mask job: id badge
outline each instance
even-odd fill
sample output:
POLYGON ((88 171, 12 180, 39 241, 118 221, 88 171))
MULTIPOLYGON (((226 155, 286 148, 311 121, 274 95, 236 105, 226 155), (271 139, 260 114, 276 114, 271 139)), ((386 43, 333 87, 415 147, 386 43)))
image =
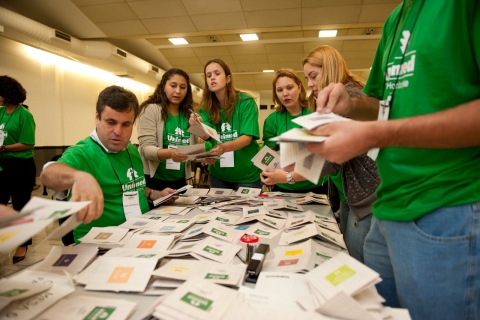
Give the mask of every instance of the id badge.
MULTIPOLYGON (((389 96, 387 100, 380 100, 379 103, 379 111, 377 119, 379 121, 386 121, 389 119, 390 105, 391 96, 389 96)), ((367 155, 375 161, 377 157, 379 152, 379 148, 375 148, 368 151, 367 155)))
POLYGON ((227 152, 222 155, 220 161, 220 167, 224 168, 229 167, 234 167, 234 151, 229 151, 231 152, 227 152))
MULTIPOLYGON (((180 162, 175 162, 171 159, 167 159, 166 162, 166 169, 169 170, 180 170, 181 164, 180 162)), ((175 149, 178 147, 171 145, 169 145, 168 148, 171 149, 175 149)))
POLYGON ((133 191, 129 192, 124 192, 123 195, 123 203, 124 213, 126 220, 127 220, 132 217, 141 216, 142 214, 140 207, 139 200, 139 196, 138 191, 133 191))
POLYGON ((4 142, 5 132, 2 130, 0 130, 0 146, 4 144, 4 142))

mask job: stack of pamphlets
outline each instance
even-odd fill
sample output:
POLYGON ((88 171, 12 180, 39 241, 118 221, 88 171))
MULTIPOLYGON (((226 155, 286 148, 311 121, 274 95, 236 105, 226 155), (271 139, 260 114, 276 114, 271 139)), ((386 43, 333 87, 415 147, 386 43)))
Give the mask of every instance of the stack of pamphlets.
POLYGON ((263 171, 264 171, 268 168, 273 169, 279 168, 280 166, 280 155, 269 147, 265 145, 251 160, 255 166, 259 168, 263 171))
POLYGON ((329 247, 326 243, 314 241, 310 239, 306 241, 287 246, 278 246, 273 249, 275 258, 272 260, 268 260, 265 262, 264 271, 294 272, 304 273, 309 271, 343 251, 339 247, 333 246, 329 247))
POLYGON ((33 270, 37 270, 53 272, 59 272, 63 274, 63 270, 73 275, 78 273, 81 271, 95 259, 98 253, 98 248, 91 246, 75 246, 71 247, 57 246, 53 246, 45 259, 32 267, 33 270))
POLYGON ((276 229, 261 223, 255 223, 255 224, 249 227, 248 231, 244 232, 251 235, 254 235, 260 238, 268 239, 272 239, 278 235, 283 230, 276 229))
POLYGON ((195 224, 195 220, 191 219, 172 219, 170 218, 162 222, 158 223, 153 227, 152 227, 145 229, 146 231, 154 233, 179 233, 184 231, 190 227, 194 224, 195 224))
POLYGON ((120 320, 124 320, 129 318, 137 308, 137 303, 122 299, 110 299, 80 295, 61 300, 51 308, 39 316, 38 320, 56 320, 60 319, 79 320, 92 320, 97 319, 120 320))
POLYGON ((183 192, 183 196, 206 196, 210 190, 206 188, 189 188, 184 194, 183 192))
POLYGON ((316 237, 324 241, 331 243, 340 247, 341 248, 346 249, 345 243, 341 234, 322 228, 316 224, 308 223, 302 227, 291 231, 282 233, 281 237, 279 241, 279 245, 288 245, 314 237, 316 237))
POLYGON ((235 302, 238 296, 238 291, 225 287, 197 277, 192 277, 174 291, 159 305, 155 309, 154 316, 163 319, 171 319, 188 320, 192 319, 207 320, 218 320, 223 319, 235 302))
POLYGON ((328 200, 329 199, 323 198, 317 197, 313 197, 308 195, 308 196, 303 197, 295 200, 292 200, 293 203, 300 204, 305 204, 312 203, 312 202, 321 204, 325 205, 329 205, 330 204, 328 200))
POLYGON ((158 223, 164 220, 168 219, 168 216, 164 216, 160 217, 157 219, 149 219, 152 217, 141 215, 143 216, 137 217, 132 217, 128 218, 125 222, 117 226, 120 228, 124 228, 132 230, 133 229, 139 229, 144 228, 153 227, 158 223))
POLYGON ((172 280, 185 281, 194 276, 219 284, 232 287, 239 287, 243 282, 247 265, 242 264, 232 265, 227 265, 205 260, 204 261, 180 259, 172 259, 152 273, 152 275, 161 281, 165 279, 172 280))
POLYGON ((235 229, 220 222, 216 221, 211 221, 203 228, 202 232, 208 235, 221 240, 231 243, 237 243, 240 238, 244 233, 244 232, 235 229))
POLYGON ((296 204, 280 199, 279 200, 271 201, 264 201, 263 206, 268 210, 289 210, 300 211, 304 211, 302 207, 300 205, 296 204))
POLYGON ((118 292, 122 291, 127 292, 143 292, 145 289, 150 279, 151 275, 157 264, 158 260, 154 259, 126 258, 124 257, 103 257, 100 262, 94 274, 86 284, 85 290, 104 291, 113 291, 118 292))
POLYGON ((172 193, 160 198, 153 201, 153 204, 155 207, 160 205, 160 204, 177 195, 193 187, 194 186, 188 185, 178 189, 173 193, 172 193))
POLYGON ((239 187, 235 194, 237 196, 243 197, 256 196, 260 194, 261 192, 261 188, 255 188, 239 187))
POLYGON ((97 227, 92 227, 92 229, 83 237, 78 240, 83 244, 94 244, 100 247, 104 248, 108 248, 118 246, 122 246, 133 234, 133 232, 129 232, 129 229, 117 227, 103 227, 105 228, 97 227))
POLYGON ((32 284, 46 284, 51 287, 47 290, 36 294, 25 299, 13 301, 7 307, 0 311, 0 319, 12 319, 13 314, 16 319, 28 320, 33 319, 38 319, 38 315, 53 305, 61 299, 75 291, 71 278, 65 274, 61 274, 32 270, 23 270, 13 275, 9 280, 26 282, 32 284))
POLYGON ((62 226, 56 229, 62 228, 62 232, 57 232, 53 231, 53 236, 61 237, 80 224, 76 219, 76 212, 87 206, 90 202, 89 201, 79 202, 70 202, 50 200, 38 197, 32 197, 18 215, 11 215, 0 218, 0 224, 7 225, 17 219, 29 219, 30 221, 25 223, 3 227, 0 230, 0 252, 6 253, 13 250, 49 225, 55 220, 61 218, 70 217, 62 226))
POLYGON ((236 192, 232 189, 220 188, 210 188, 209 192, 208 192, 207 196, 212 197, 212 196, 215 197, 233 196, 235 193, 236 192))
MULTIPOLYGON (((313 303, 315 309, 318 312, 327 316, 336 317, 344 319, 378 319, 382 307, 381 303, 384 299, 372 289, 375 284, 381 281, 379 274, 374 271, 350 256, 342 252, 306 274, 307 280, 312 291, 312 295, 306 299, 301 298, 300 301, 307 301, 308 298, 314 298, 309 302, 313 303), (365 291, 364 295, 360 295, 358 301, 355 297, 365 291)), ((303 303, 303 305, 308 306, 308 304, 303 303)))
POLYGON ((36 283, 32 283, 24 281, 7 279, 3 278, 4 279, 0 279, 0 311, 14 301, 21 300, 34 296, 50 289, 51 285, 49 284, 36 283))
POLYGON ((191 255, 196 258, 200 260, 208 259, 225 264, 229 264, 232 263, 235 256, 241 249, 241 246, 239 245, 228 243, 224 241, 218 240, 212 237, 205 238, 207 239, 202 240, 194 245, 191 250, 191 255))
POLYGON ((123 247, 124 248, 139 249, 151 251, 166 251, 171 249, 179 238, 173 235, 166 235, 144 234, 135 234, 127 241, 123 247))

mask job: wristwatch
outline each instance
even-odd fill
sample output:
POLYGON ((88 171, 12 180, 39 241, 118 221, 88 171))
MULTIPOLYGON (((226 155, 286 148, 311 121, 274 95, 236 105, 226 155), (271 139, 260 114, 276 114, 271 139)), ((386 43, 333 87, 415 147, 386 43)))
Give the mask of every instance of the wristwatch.
POLYGON ((292 176, 292 173, 291 172, 287 172, 286 175, 287 183, 290 184, 294 184, 295 182, 295 181, 292 176))

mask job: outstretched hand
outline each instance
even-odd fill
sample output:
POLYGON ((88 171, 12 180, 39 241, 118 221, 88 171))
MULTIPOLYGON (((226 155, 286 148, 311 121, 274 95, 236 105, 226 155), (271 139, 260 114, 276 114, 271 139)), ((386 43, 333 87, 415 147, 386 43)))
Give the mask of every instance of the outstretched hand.
POLYGON ((103 212, 104 204, 104 199, 102 190, 94 177, 88 173, 80 171, 75 173, 74 182, 71 190, 72 194, 70 201, 92 201, 89 205, 78 212, 77 217, 77 221, 86 224, 100 217, 103 212))

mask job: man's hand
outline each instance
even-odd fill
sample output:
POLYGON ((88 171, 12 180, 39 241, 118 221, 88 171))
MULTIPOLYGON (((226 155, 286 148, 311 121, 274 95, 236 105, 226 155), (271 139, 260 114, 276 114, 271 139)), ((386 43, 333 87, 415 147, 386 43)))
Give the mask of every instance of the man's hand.
POLYGON ((337 114, 344 116, 349 114, 352 107, 352 101, 347 91, 342 83, 331 83, 318 93, 317 100, 317 112, 322 113, 327 113, 334 112, 337 114))
POLYGON ((355 157, 366 153, 372 148, 376 147, 376 138, 372 128, 375 122, 345 121, 340 121, 331 123, 319 127, 310 131, 310 134, 329 137, 324 142, 316 143, 306 143, 307 149, 311 152, 318 154, 322 157, 333 163, 341 164, 355 157))
POLYGON ((91 203, 85 208, 78 212, 77 217, 77 221, 87 224, 100 217, 103 212, 104 204, 104 199, 102 190, 94 177, 88 173, 80 171, 77 171, 74 176, 74 182, 72 188, 72 195, 70 201, 91 201, 91 203))

